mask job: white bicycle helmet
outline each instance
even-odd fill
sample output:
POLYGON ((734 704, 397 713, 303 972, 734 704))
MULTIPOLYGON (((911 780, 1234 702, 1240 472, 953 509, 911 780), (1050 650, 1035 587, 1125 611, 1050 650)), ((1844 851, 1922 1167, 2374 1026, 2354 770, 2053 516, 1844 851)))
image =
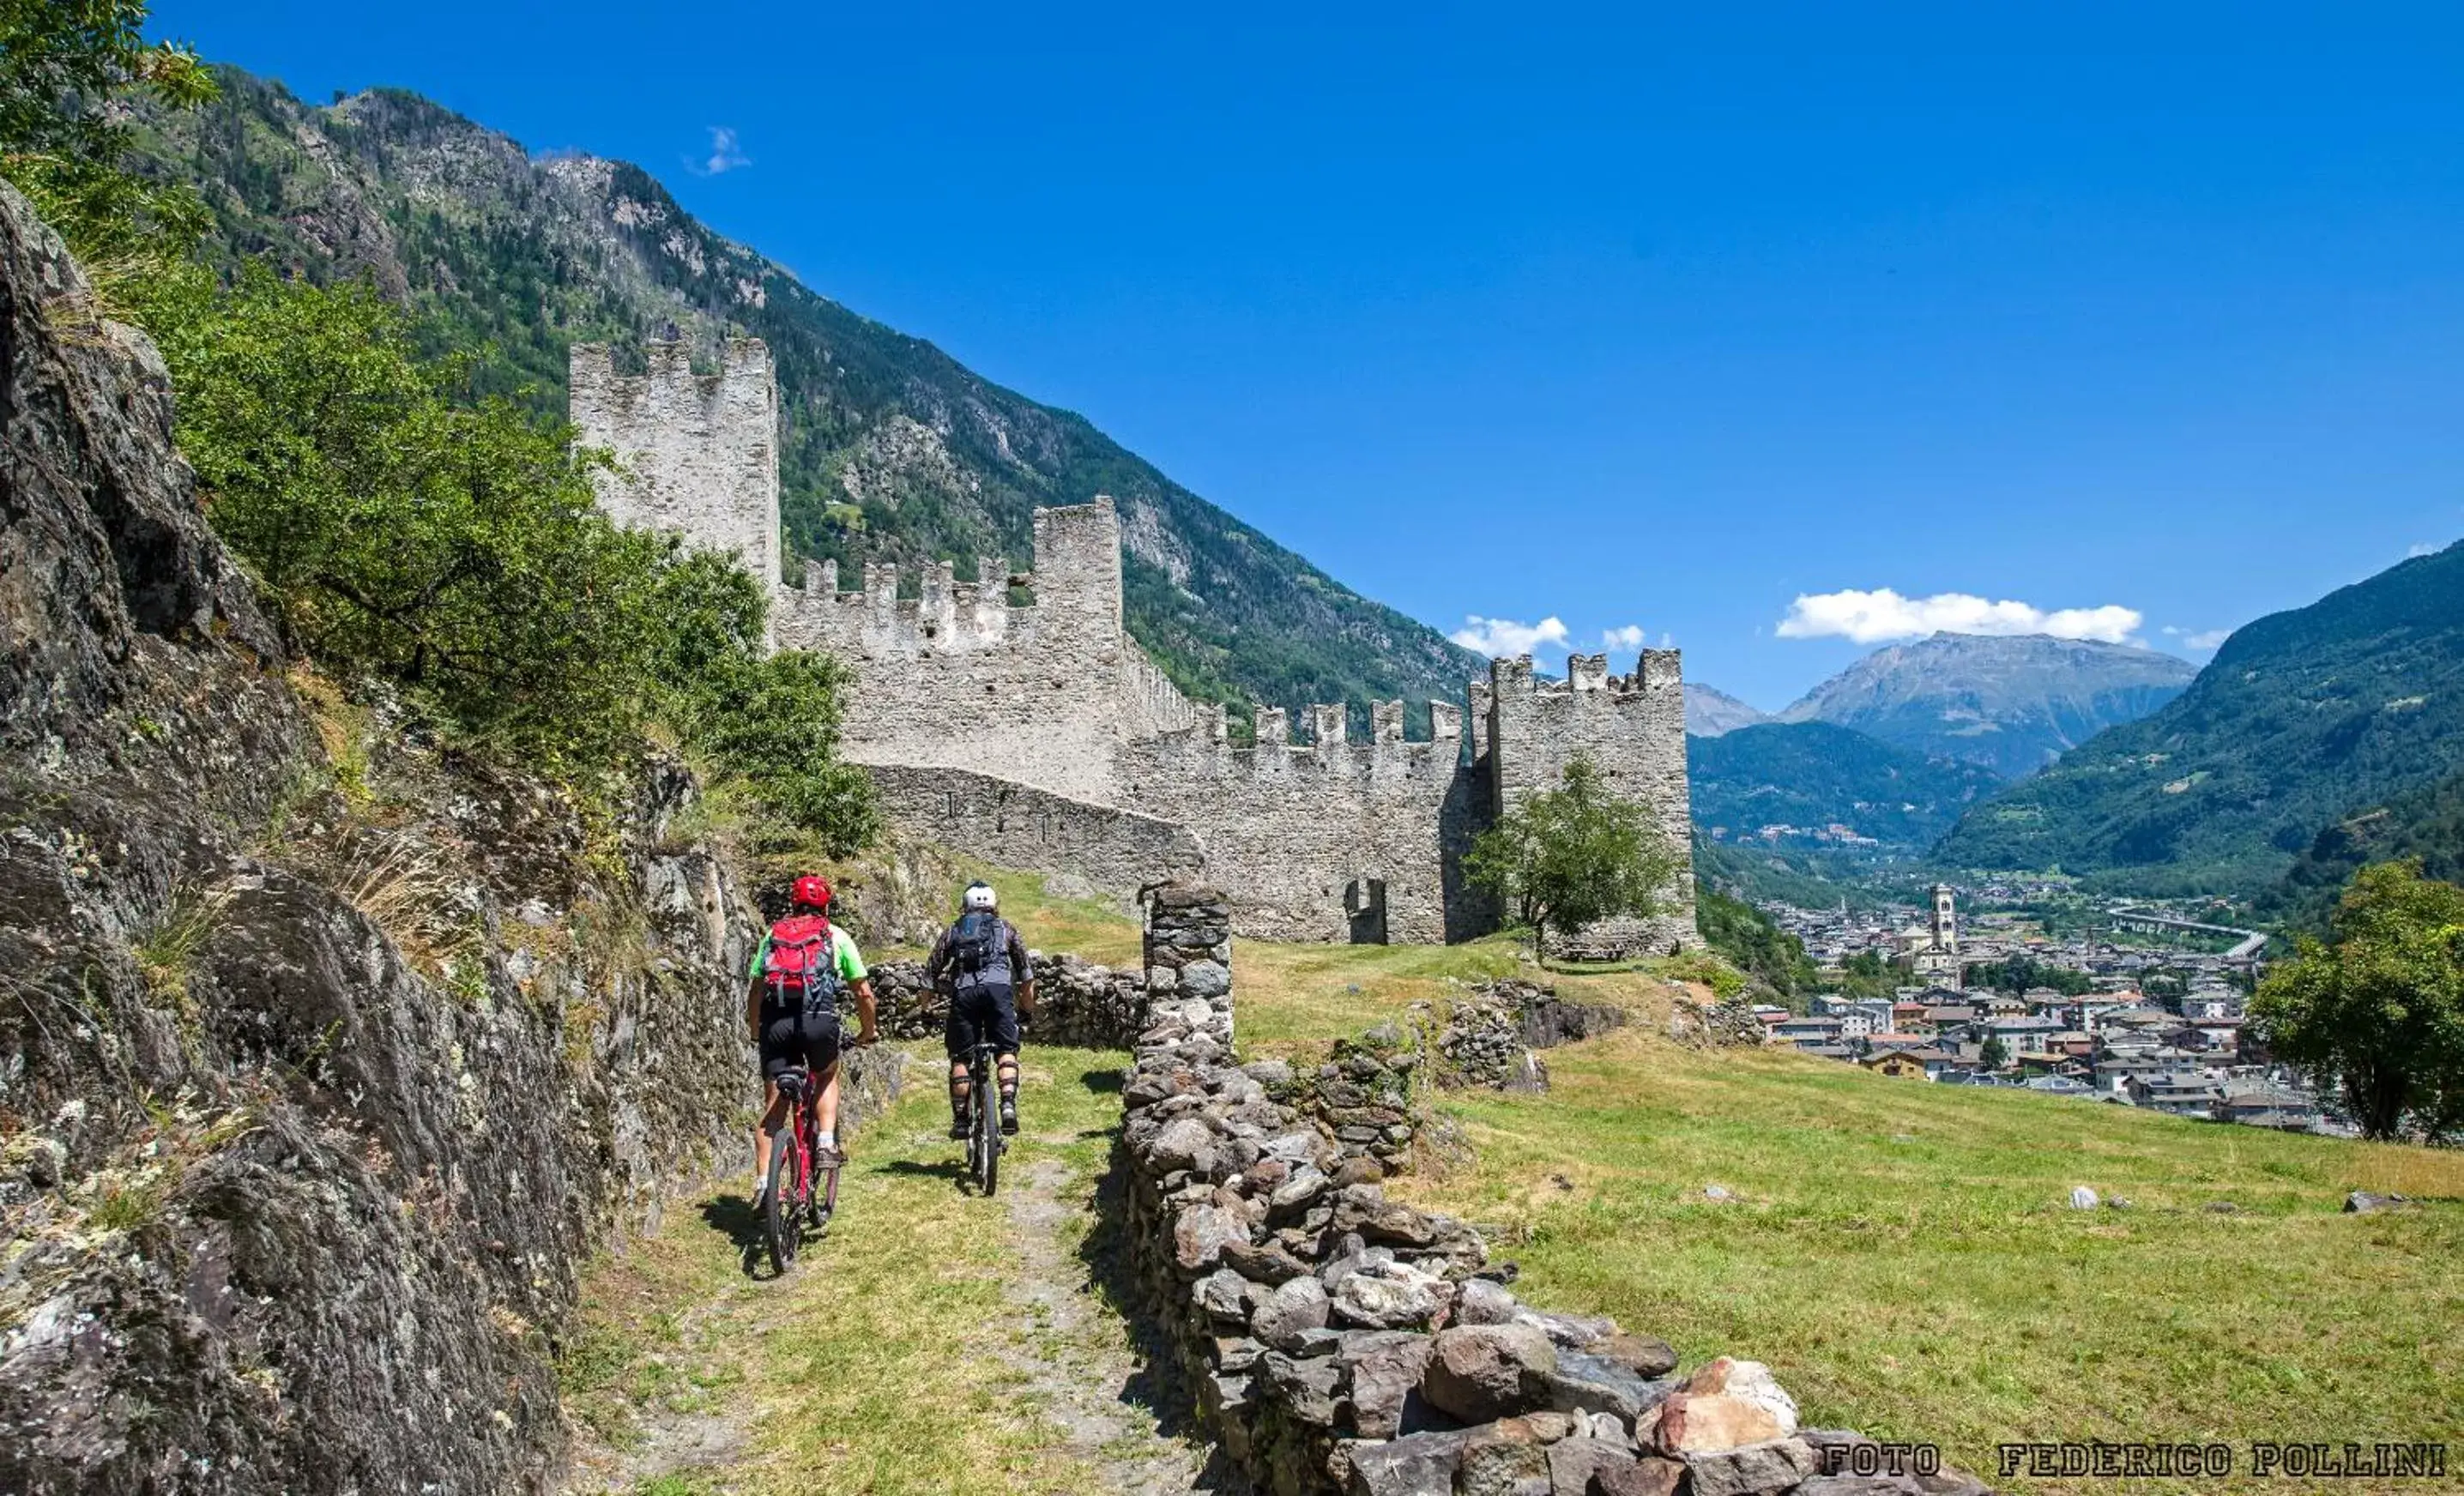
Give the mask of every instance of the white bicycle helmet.
POLYGON ((998 902, 996 891, 988 884, 979 882, 969 885, 962 896, 962 911, 968 913, 996 911, 998 902))

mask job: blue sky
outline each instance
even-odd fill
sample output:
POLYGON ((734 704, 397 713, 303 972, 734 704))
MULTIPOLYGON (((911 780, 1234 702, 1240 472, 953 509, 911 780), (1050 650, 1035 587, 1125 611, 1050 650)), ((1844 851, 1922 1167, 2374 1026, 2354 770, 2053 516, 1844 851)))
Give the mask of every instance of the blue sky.
POLYGON ((2123 634, 2204 659, 2194 642, 2464 536, 2464 22, 2451 7, 2273 6, 1243 7, 867 6, 421 5, 167 0, 153 26, 317 99, 382 82, 417 89, 539 149, 578 148, 645 165, 699 215, 851 307, 937 343, 993 380, 1071 409, 1357 588, 1451 631, 1474 617, 1559 629, 1573 646, 1673 638, 1690 675, 1774 708, 1892 633, 1940 625, 2123 634))

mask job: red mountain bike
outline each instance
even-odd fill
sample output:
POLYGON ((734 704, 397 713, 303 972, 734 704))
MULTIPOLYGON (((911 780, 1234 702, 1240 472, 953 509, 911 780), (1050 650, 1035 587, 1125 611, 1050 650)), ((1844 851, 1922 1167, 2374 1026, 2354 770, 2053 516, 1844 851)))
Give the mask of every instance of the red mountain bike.
POLYGON ((807 1069, 796 1068, 781 1072, 776 1084, 789 1103, 791 1125, 775 1138, 764 1203, 764 1226, 767 1247, 775 1271, 782 1275, 794 1263, 808 1228, 816 1239, 825 1234, 835 1208, 840 1165, 835 1163, 816 1169, 816 1106, 818 1091, 807 1069))

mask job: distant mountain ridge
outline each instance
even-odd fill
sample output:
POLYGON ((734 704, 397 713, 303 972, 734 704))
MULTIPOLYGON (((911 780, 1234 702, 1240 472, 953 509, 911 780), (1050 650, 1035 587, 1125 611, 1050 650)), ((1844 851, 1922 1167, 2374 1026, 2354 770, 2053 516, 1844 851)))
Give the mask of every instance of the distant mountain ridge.
POLYGON ((930 344, 871 321, 809 290, 781 266, 700 225, 639 167, 583 155, 534 158, 515 142, 407 92, 377 89, 319 108, 236 70, 220 69, 223 98, 206 109, 147 121, 147 169, 197 184, 216 216, 214 252, 325 280, 361 275, 425 315, 437 349, 490 348, 473 376, 481 390, 523 394, 544 411, 562 416, 568 344, 602 340, 635 361, 645 341, 673 333, 706 356, 729 334, 758 335, 771 346, 781 385, 782 521, 789 557, 837 558, 849 577, 864 560, 900 561, 913 579, 924 561, 995 555, 1028 561, 1032 510, 1110 494, 1119 502, 1125 538, 1126 616, 1131 631, 1184 691, 1199 699, 1287 705, 1349 701, 1363 723, 1367 700, 1401 696, 1423 727, 1428 697, 1456 700, 1486 663, 1424 625, 1355 594, 1305 560, 1180 486, 1080 418, 990 384, 930 344))
POLYGON ((1853 729, 1818 722, 1748 725, 1718 736, 1688 739, 1689 785, 1698 835, 1710 841, 1912 855, 1925 851, 1954 824, 1968 805, 1990 795, 2001 782, 1988 768, 1956 760, 1926 758, 1853 729), (1794 828, 1773 838, 1763 834, 1775 825, 1794 828))
POLYGON ((1773 721, 1771 715, 1708 685, 1688 681, 1683 686, 1685 731, 1691 737, 1714 737, 1740 728, 1773 721))
POLYGON ((2133 647, 2043 636, 1937 635, 1879 650, 1821 684, 1776 715, 1781 722, 1820 721, 1856 729, 1927 757, 1955 759, 1986 766, 2006 780, 2032 774, 2108 727, 2144 717, 2179 694, 2198 673, 2193 666, 2173 656, 2133 647))
POLYGON ((2311 605, 2262 618, 2233 634, 2187 692, 2145 719, 2112 729, 2037 776, 1973 808, 1937 849, 1937 859, 1964 868, 2060 869, 2137 891, 2255 894, 2284 874, 2327 827, 2464 769, 2464 542, 2338 590, 2311 605))

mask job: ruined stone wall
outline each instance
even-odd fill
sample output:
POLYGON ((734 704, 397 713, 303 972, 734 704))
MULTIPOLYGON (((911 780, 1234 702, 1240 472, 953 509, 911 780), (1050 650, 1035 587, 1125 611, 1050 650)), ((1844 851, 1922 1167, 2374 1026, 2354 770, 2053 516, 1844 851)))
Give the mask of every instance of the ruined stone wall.
POLYGON ((1126 899, 1146 884, 1199 874, 1206 864, 1202 843, 1187 826, 1170 821, 1058 795, 990 775, 953 769, 878 763, 869 768, 880 807, 891 825, 905 837, 926 841, 1001 867, 1048 874, 1067 873, 1089 881, 1100 892, 1126 899))
POLYGON ((1492 1265, 1476 1228, 1385 1198, 1375 1154, 1343 1146, 1317 1114, 1349 1115, 1398 1103, 1392 1061, 1354 1049, 1304 1077, 1284 1061, 1238 1064, 1229 973, 1232 907, 1219 891, 1182 886, 1155 891, 1147 944, 1147 1015, 1125 1088, 1115 1225, 1131 1292, 1159 1331, 1168 1359, 1209 1434, 1257 1491, 1299 1496, 1985 1496, 1982 1482, 1939 1464, 1919 1475, 1880 1475, 1887 1451, 1851 1431, 1800 1430, 1795 1404, 1763 1365, 1718 1356, 1681 1377, 1674 1349, 1601 1317, 1537 1310, 1515 1299, 1512 1265, 1492 1265))
POLYGON ((1460 885, 1458 860, 1478 819, 1479 790, 1461 763, 1460 711, 1448 703, 1432 703, 1437 737, 1425 743, 1403 740, 1401 702, 1375 703, 1371 742, 1349 741, 1344 706, 1313 707, 1309 742, 1294 743, 1284 710, 1259 709, 1254 748, 1233 748, 1226 740, 1220 708, 1192 729, 1129 743, 1124 750, 1121 791, 1125 802, 1182 820, 1204 847, 1206 877, 1230 894, 1240 930, 1254 936, 1297 940, 1433 942, 1476 933, 1472 908, 1460 885))
POLYGON ((1605 655, 1573 655, 1565 683, 1535 680, 1529 657, 1493 663, 1487 696, 1488 746, 1500 811, 1529 793, 1556 787, 1569 761, 1584 753, 1601 769, 1611 792, 1651 807, 1667 847, 1679 859, 1662 913, 1646 921, 1612 920, 1570 935, 1551 948, 1573 958, 1611 958, 1701 943, 1695 925, 1690 804, 1686 773, 1680 657, 1675 650, 1644 650, 1633 676, 1609 676, 1605 655))
POLYGON ((648 367, 642 376, 618 376, 606 344, 576 343, 569 352, 570 415, 582 446, 612 449, 623 471, 598 475, 599 502, 622 525, 684 535, 699 545, 737 555, 751 574, 775 585, 782 573, 778 511, 778 410, 775 374, 769 350, 759 339, 729 339, 715 374, 696 375, 686 343, 655 341, 646 348, 648 367))
POLYGON ((1083 801, 1118 804, 1114 765, 1117 744, 1144 723, 1188 719, 1190 708, 1144 657, 1122 626, 1119 525, 1111 499, 1036 512, 1033 572, 1013 574, 1000 559, 980 559, 974 583, 957 582, 951 562, 928 568, 915 599, 899 600, 896 565, 867 564, 861 592, 840 592, 834 563, 808 566, 803 588, 783 588, 774 597, 774 634, 780 646, 830 653, 850 667, 856 678, 846 714, 846 753, 851 760, 868 764, 942 766, 989 775, 1083 801), (1005 601, 1011 581, 1032 586, 1034 603, 1013 607, 1005 601))

